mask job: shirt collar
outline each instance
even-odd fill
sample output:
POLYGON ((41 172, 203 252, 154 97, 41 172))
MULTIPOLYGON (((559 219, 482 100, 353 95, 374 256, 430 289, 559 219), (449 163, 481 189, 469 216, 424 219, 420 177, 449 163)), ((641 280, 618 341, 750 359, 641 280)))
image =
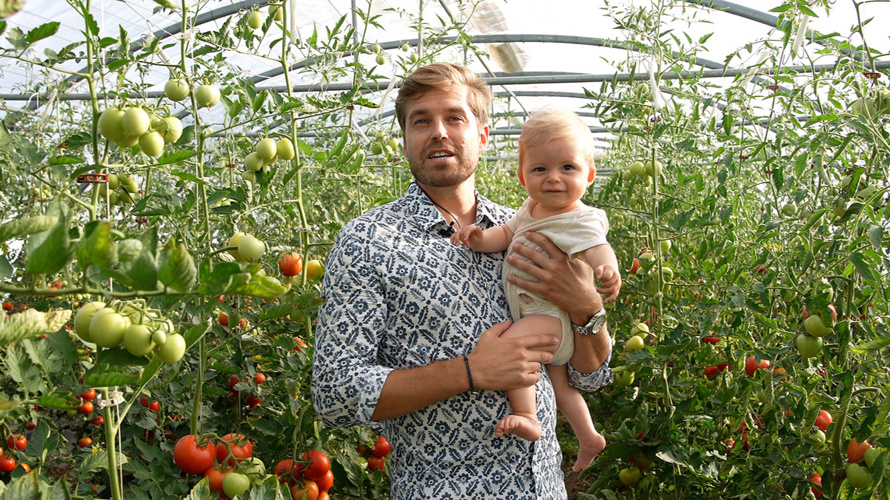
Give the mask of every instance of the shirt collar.
MULTIPOLYGON (((448 229, 448 223, 429 198, 417 184, 416 182, 412 182, 409 187, 405 199, 408 204, 409 213, 413 213, 414 218, 419 227, 426 231, 448 229)), ((476 224, 484 228, 491 227, 494 223, 495 218, 492 211, 495 206, 493 202, 482 196, 481 197, 476 190, 475 194, 477 203, 476 224)))

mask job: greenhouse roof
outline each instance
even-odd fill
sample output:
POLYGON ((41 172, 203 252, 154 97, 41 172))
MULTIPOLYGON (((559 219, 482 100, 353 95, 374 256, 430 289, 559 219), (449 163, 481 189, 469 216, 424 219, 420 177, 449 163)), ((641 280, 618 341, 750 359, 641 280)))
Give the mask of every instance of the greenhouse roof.
MULTIPOLYGON (((392 113, 393 86, 413 67, 410 57, 415 51, 421 56, 440 50, 432 36, 454 41, 462 33, 452 27, 463 22, 474 46, 487 52, 490 58, 470 58, 456 44, 434 55, 435 60, 465 62, 490 80, 500 100, 494 116, 515 116, 547 105, 578 110, 594 131, 606 133, 602 118, 592 107, 603 82, 649 81, 649 70, 658 74, 662 103, 681 105, 691 99, 708 100, 708 95, 688 96, 671 83, 672 75, 699 73, 711 83, 714 95, 734 84, 746 89, 778 84, 781 92, 785 83, 776 81, 775 74, 837 65, 841 54, 864 60, 866 46, 872 52, 874 69, 890 67, 890 43, 885 32, 890 18, 890 2, 867 3, 841 2, 815 2, 810 11, 774 0, 749 0, 743 4, 719 0, 692 0, 667 2, 550 0, 545 5, 534 0, 420 1, 375 0, 371 2, 336 0, 312 2, 289 0, 286 9, 297 13, 287 21, 302 60, 291 60, 290 83, 298 92, 345 91, 352 87, 352 74, 344 69, 347 61, 374 67, 376 53, 353 54, 335 51, 340 38, 350 37, 368 47, 377 42, 383 49, 386 61, 374 69, 375 80, 366 81, 368 100, 382 107, 365 109, 360 125, 392 113), (650 48, 661 37, 671 37, 675 46, 688 47, 692 58, 680 53, 660 56, 650 48), (862 33, 853 32, 858 17, 864 23, 862 33)), ((221 0, 188 2, 192 28, 183 31, 180 11, 161 7, 159 1, 98 1, 91 2, 91 12, 101 37, 128 37, 134 59, 153 36, 160 41, 154 63, 179 62, 180 38, 219 31, 228 23, 237 23, 250 9, 270 2, 221 0)), ((26 0, 22 10, 4 20, 7 24, 0 47, 8 49, 40 37, 41 28, 55 33, 30 45, 22 59, 46 59, 83 39, 84 22, 69 3, 55 0, 26 0)), ((0 58, 0 118, 17 109, 39 110, 57 96, 64 99, 83 99, 88 95, 85 83, 74 75, 7 58, 0 58)), ((286 88, 283 66, 274 59, 282 48, 273 42, 271 21, 267 18, 260 33, 247 42, 231 47, 220 63, 251 79, 258 88, 286 88)), ((144 83, 144 97, 159 96, 170 74, 162 65, 149 72, 131 65, 126 79, 144 83)), ((85 70, 85 57, 76 57, 56 66, 72 74, 85 70)), ((512 134, 521 123, 521 117, 495 123, 495 133, 512 134)), ((113 88, 114 80, 100 83, 101 88, 113 88)), ((83 48, 72 45, 75 54, 83 48)))

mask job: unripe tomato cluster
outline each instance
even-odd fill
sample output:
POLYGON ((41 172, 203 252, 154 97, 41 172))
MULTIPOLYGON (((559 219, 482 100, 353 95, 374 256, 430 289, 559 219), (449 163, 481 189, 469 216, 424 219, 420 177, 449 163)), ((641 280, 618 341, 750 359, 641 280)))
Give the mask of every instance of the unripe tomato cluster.
POLYGON ((276 141, 271 138, 265 138, 258 141, 254 148, 254 151, 248 154, 245 158, 245 170, 242 174, 242 178, 246 181, 252 183, 256 183, 256 172, 262 172, 264 173, 269 171, 269 166, 273 164, 278 160, 288 161, 292 159, 296 156, 296 151, 292 141, 288 137, 284 137, 276 141))
POLYGON ((261 259, 266 250, 265 243, 251 234, 246 234, 239 231, 229 239, 228 246, 233 248, 228 251, 237 261, 257 261, 261 259))
POLYGON ((154 110, 136 106, 129 106, 121 107, 113 106, 103 111, 98 120, 98 128, 103 137, 123 148, 130 148, 138 145, 142 152, 151 157, 159 157, 163 152, 165 143, 174 143, 180 138, 183 131, 183 126, 180 120, 174 116, 159 117, 154 110))
POLYGON ((857 438, 852 438, 848 445, 848 464, 846 467, 846 477, 851 486, 857 489, 861 489, 869 487, 873 480, 873 475, 871 470, 879 456, 883 454, 883 450, 873 447, 868 441, 858 442, 857 438))
MULTIPOLYGON (((394 137, 389 137, 385 131, 378 131, 374 139, 370 144, 369 150, 371 154, 379 155, 382 154, 389 156, 398 151, 400 146, 400 143, 398 139, 394 137)), ((377 57, 383 57, 382 55, 377 57)))
POLYGON ((138 201, 141 197, 138 186, 135 180, 132 176, 124 174, 109 174, 107 183, 102 183, 96 184, 96 190, 98 190, 100 198, 105 199, 107 195, 108 202, 112 205, 133 204, 138 201))
POLYGON ((107 305, 100 301, 93 301, 83 305, 74 316, 74 331, 83 341, 107 348, 114 348, 122 345, 132 355, 141 357, 153 352, 164 363, 171 364, 180 360, 184 354, 186 347, 185 339, 175 331, 170 321, 161 319, 157 314, 151 311, 143 311, 132 304, 120 302, 107 305))
POLYGON ((286 252, 281 254, 278 262, 279 270, 286 279, 282 279, 282 283, 287 284, 293 284, 298 281, 297 276, 305 270, 306 277, 309 281, 313 281, 323 276, 325 269, 323 264, 320 260, 316 259, 309 260, 306 264, 304 269, 302 256, 295 252, 286 252))

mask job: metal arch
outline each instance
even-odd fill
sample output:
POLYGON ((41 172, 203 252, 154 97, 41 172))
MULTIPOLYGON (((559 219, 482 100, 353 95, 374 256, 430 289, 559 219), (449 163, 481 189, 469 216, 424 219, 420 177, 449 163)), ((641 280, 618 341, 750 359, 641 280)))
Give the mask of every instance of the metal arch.
MULTIPOLYGON (((244 8, 248 8, 256 5, 261 6, 269 4, 271 0, 241 0, 241 1, 228 6, 221 7, 201 14, 193 18, 193 25, 198 26, 225 17, 230 16, 238 12, 244 8)), ((182 23, 175 23, 165 27, 161 28, 152 33, 153 38, 160 40, 179 34, 182 30, 182 23)), ((143 40, 131 42, 128 53, 133 54, 145 46, 143 40)), ((72 75, 65 79, 66 82, 73 83, 82 80, 80 76, 72 75)), ((38 106, 37 102, 32 102, 25 107, 34 110, 38 106)), ((77 71, 79 73, 85 72, 88 67, 84 67, 77 71)))
POLYGON ((755 9, 723 0, 684 0, 686 2, 718 10, 773 27, 777 27, 778 18, 777 17, 755 9))

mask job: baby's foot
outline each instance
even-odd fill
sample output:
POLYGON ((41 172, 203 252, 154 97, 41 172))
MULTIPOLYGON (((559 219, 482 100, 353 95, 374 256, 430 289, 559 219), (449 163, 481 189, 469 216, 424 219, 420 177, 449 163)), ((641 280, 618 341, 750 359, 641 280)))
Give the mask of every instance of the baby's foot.
POLYGON ((572 468, 573 472, 578 472, 590 466, 595 457, 605 448, 606 442, 605 438, 597 432, 594 432, 594 438, 588 442, 579 443, 579 450, 577 458, 572 468))
POLYGON ((513 434, 529 441, 537 441, 541 436, 541 429, 537 419, 522 415, 514 414, 505 416, 496 426, 495 431, 495 436, 500 437, 506 434, 513 434))

